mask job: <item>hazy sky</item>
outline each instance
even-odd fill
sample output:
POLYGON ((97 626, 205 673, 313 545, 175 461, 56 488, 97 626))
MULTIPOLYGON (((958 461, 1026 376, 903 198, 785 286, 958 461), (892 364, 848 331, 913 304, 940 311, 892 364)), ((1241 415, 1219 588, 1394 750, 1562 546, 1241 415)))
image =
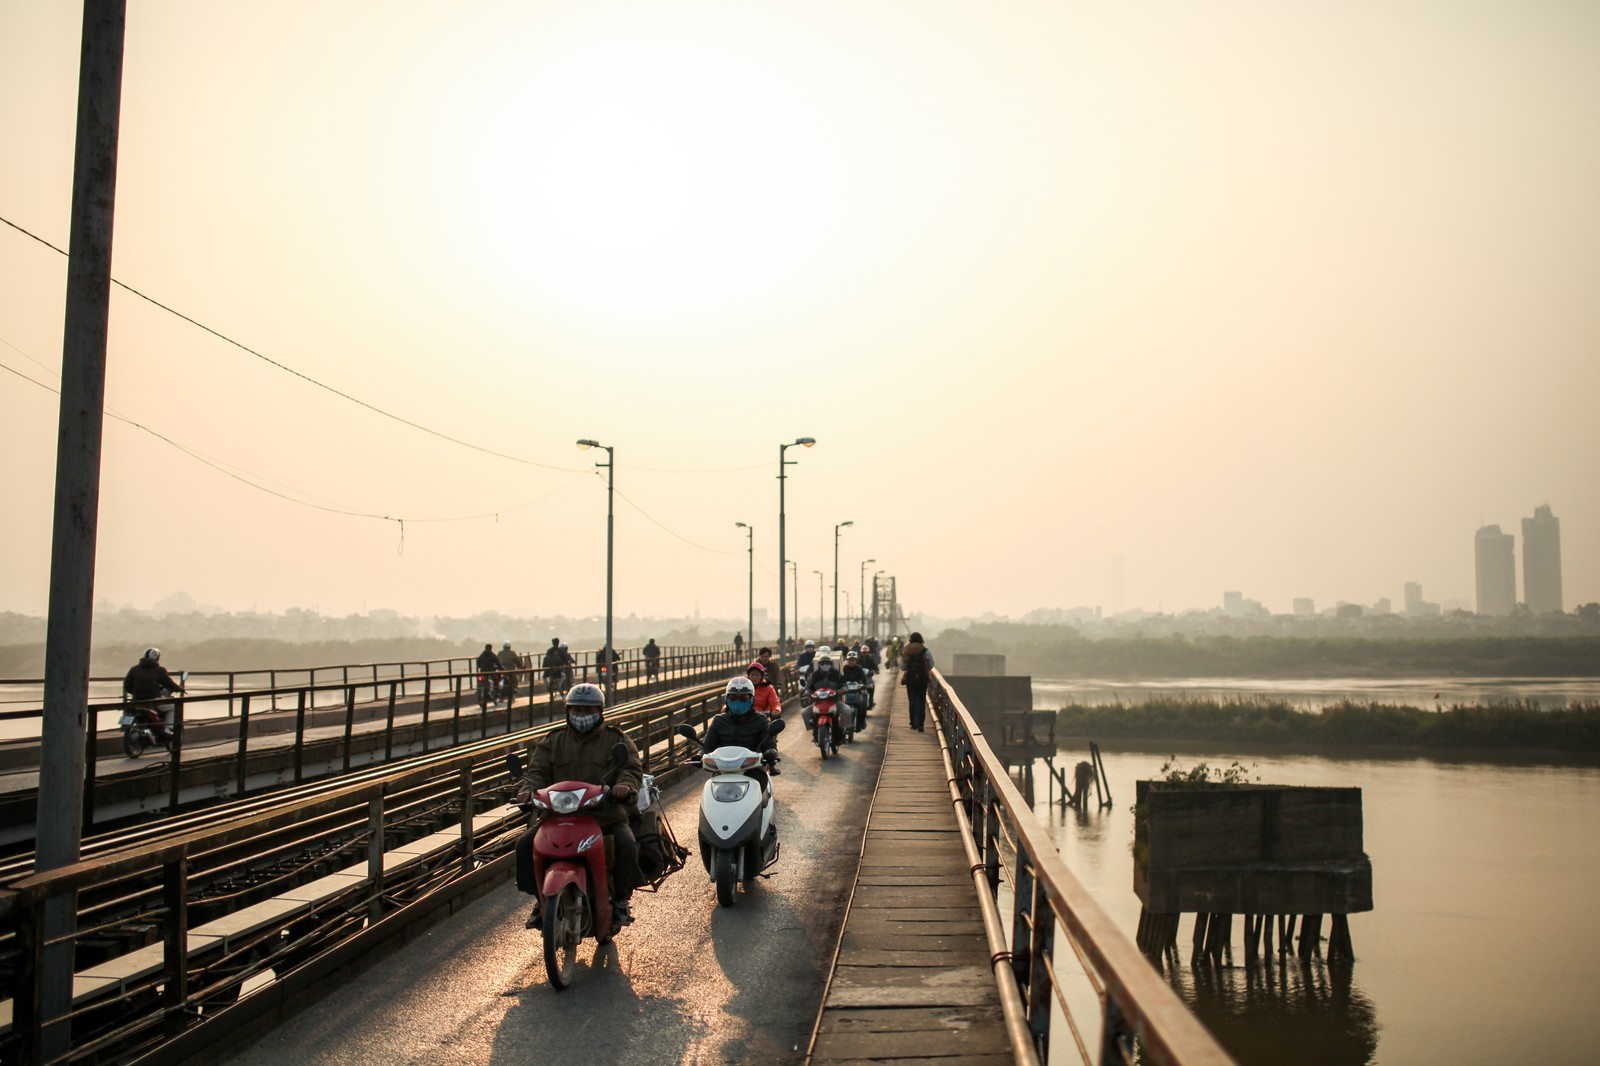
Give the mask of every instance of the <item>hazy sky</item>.
MULTIPOLYGON (((1419 579, 1431 600, 1473 597, 1473 530, 1492 521, 1513 532, 1543 502, 1562 519, 1566 605, 1600 599, 1600 4, 1571 0, 1150 3, 361 3, 130 2, 113 275, 243 345, 376 407, 523 463, 450 444, 343 400, 124 292, 113 290, 107 407, 282 497, 244 483, 119 420, 107 423, 96 596, 143 606, 176 589, 227 607, 598 613, 604 599, 605 483, 572 441, 589 436, 617 447, 616 600, 618 613, 744 613, 746 522, 755 525, 756 605, 777 609, 777 445, 810 434, 788 481, 789 553, 799 562, 803 629, 841 521, 841 586, 855 598, 863 558, 895 575, 910 608, 944 615, 1112 603, 1119 558, 1125 607, 1211 607, 1231 588, 1285 611, 1292 596, 1371 602, 1419 579)), ((0 7, 0 215, 64 249, 68 236, 80 12, 65 0, 6 0, 0 7)), ((0 528, 0 609, 43 612, 47 599, 57 397, 0 371, 6 517, 0 528)), ((0 225, 0 365, 55 386, 62 347, 65 257, 0 225)))

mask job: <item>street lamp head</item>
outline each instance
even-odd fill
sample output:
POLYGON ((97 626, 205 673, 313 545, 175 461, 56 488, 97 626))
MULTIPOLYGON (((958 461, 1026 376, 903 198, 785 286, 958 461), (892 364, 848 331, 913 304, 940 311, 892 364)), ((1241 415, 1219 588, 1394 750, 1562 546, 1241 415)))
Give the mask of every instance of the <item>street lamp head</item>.
POLYGON ((753 528, 741 521, 735 522, 736 527, 743 528, 753 528))
POLYGON ((838 528, 841 528, 853 525, 853 521, 846 521, 839 524, 838 528))
POLYGON ((793 443, 796 445, 800 445, 809 448, 815 445, 816 442, 814 438, 808 437, 802 437, 796 439, 793 443))
POLYGON ((575 442, 580 449, 586 450, 593 448, 602 447, 597 441, 589 439, 581 439, 575 442))
POLYGON ((869 558, 864 561, 863 565, 876 563, 876 558, 869 558))

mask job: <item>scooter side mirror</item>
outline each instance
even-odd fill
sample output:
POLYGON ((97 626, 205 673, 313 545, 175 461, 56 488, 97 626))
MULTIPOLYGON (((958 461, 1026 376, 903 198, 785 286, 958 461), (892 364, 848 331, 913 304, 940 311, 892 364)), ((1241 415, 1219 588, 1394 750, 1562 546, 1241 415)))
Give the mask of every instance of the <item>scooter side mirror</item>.
POLYGON ((694 728, 686 724, 681 724, 674 729, 674 735, 695 743, 699 740, 694 728))
POLYGON ((179 680, 181 684, 186 682, 190 676, 190 672, 186 670, 186 671, 181 672, 179 680))
POLYGON ((618 742, 612 748, 610 754, 610 762, 613 767, 619 769, 625 766, 628 761, 628 748, 624 743, 618 742))
POLYGON ((786 727, 786 722, 780 718, 775 720, 769 725, 768 734, 769 737, 774 737, 783 732, 786 727))
POLYGON ((505 760, 505 766, 508 773, 513 779, 520 779, 523 774, 523 765, 519 751, 513 750, 506 753, 505 760))

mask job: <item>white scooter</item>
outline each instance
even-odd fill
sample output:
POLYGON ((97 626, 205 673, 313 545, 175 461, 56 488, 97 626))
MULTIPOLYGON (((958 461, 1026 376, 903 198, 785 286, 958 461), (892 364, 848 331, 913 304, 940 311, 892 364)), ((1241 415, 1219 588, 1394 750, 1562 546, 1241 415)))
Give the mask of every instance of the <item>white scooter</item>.
MULTIPOLYGON (((726 746, 700 756, 701 767, 713 775, 702 791, 698 838, 701 860, 716 888, 719 904, 725 908, 735 905, 737 884, 742 882, 747 890, 776 862, 780 851, 775 822, 775 801, 771 777, 762 767, 764 753, 740 747, 726 746)), ((700 742, 691 726, 678 726, 677 734, 696 744, 700 742)), ((770 723, 768 745, 785 728, 782 719, 770 723)))

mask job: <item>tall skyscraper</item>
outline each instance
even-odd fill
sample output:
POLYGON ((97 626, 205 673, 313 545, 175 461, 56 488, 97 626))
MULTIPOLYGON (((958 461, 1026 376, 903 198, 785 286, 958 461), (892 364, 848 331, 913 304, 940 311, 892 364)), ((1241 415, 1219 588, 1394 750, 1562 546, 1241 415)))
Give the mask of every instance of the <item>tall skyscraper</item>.
POLYGON ((1560 537, 1560 520, 1554 516, 1548 504, 1536 508, 1533 517, 1522 519, 1523 543, 1523 582, 1525 601, 1530 611, 1535 614, 1564 611, 1562 587, 1560 537))
POLYGON ((1498 524, 1479 528, 1475 537, 1477 613, 1481 615, 1510 615, 1515 608, 1516 598, 1514 538, 1512 534, 1502 533, 1498 524))

